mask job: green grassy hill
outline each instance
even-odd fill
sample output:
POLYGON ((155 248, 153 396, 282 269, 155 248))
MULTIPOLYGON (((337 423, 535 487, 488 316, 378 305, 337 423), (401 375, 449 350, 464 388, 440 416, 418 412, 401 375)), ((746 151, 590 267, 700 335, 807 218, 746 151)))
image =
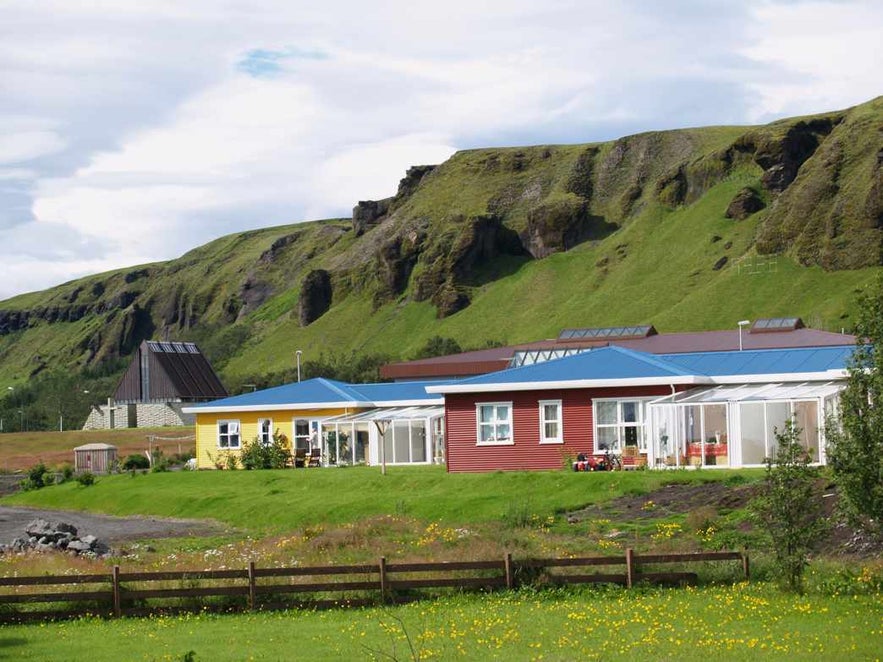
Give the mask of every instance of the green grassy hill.
POLYGON ((652 322, 660 331, 729 328, 743 318, 799 315, 812 326, 832 330, 851 329, 855 291, 870 282, 880 265, 883 212, 883 96, 852 109, 754 127, 718 127, 647 133, 599 144, 460 151, 440 166, 411 168, 392 199, 359 204, 352 219, 325 220, 247 232, 218 239, 175 260, 92 276, 0 303, 0 383, 21 384, 32 377, 58 370, 116 374, 142 338, 155 337, 198 341, 232 384, 292 367, 296 348, 306 355, 383 353, 393 359, 409 357, 433 335, 450 336, 467 348, 493 341, 510 343, 555 336, 562 327, 652 322))

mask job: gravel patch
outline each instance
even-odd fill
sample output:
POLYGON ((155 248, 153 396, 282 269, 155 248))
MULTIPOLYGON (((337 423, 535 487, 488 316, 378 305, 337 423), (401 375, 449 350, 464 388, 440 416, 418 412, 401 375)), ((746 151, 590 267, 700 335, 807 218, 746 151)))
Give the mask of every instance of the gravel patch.
POLYGON ((51 510, 22 507, 12 507, 0 506, 0 542, 9 544, 14 538, 24 536, 25 527, 35 518, 41 518, 55 522, 64 522, 74 525, 82 535, 88 534, 110 543, 117 543, 143 539, 218 535, 229 529, 212 521, 145 517, 119 517, 71 511, 51 510))

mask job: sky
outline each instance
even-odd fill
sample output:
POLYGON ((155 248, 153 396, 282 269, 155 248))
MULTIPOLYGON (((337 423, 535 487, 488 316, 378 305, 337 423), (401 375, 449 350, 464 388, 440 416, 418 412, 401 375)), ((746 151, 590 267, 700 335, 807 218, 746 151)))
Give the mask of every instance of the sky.
POLYGON ((801 1, 797 0, 482 0, 408 1, 286 0, 1 0, 0 19, 0 300, 106 270, 177 257, 190 249, 231 232, 329 217, 349 217, 356 201, 391 196, 409 165, 439 163, 462 148, 607 140, 646 130, 720 124, 756 124, 782 117, 845 108, 883 94, 883 2, 876 0, 801 1))

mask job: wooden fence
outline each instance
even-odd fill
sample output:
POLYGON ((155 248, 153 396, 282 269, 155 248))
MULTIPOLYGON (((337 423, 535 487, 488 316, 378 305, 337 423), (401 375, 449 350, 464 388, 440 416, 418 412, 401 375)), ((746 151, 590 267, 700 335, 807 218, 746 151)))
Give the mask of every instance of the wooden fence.
POLYGON ((375 564, 274 568, 257 568, 252 561, 246 569, 155 572, 124 572, 116 565, 109 574, 57 575, 0 578, 0 623, 80 616, 87 614, 118 617, 210 609, 230 611, 300 607, 321 608, 409 602, 425 596, 424 589, 513 589, 520 585, 534 583, 560 585, 595 583, 616 583, 630 588, 640 582, 679 584, 697 582, 696 572, 645 572, 643 566, 724 561, 740 561, 743 577, 750 578, 748 553, 729 551, 671 554, 637 554, 628 548, 623 556, 514 560, 509 553, 501 560, 454 562, 389 563, 385 557, 375 564), (64 610, 20 609, 16 605, 55 605, 69 603, 64 610), (587 567, 623 566, 618 572, 585 573, 587 567), (72 586, 87 587, 72 591, 46 591, 42 588, 72 586), (304 599, 291 599, 291 594, 300 595, 304 599))

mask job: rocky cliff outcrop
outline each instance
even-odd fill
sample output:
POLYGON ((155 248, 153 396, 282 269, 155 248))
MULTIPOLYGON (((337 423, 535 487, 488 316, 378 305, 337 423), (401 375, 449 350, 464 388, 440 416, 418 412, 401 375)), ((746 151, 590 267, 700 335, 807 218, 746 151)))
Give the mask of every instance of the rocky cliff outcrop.
POLYGON ((301 326, 307 326, 323 315, 330 308, 333 297, 333 291, 330 273, 325 270, 320 269, 309 272, 302 283, 298 305, 298 318, 301 326))

